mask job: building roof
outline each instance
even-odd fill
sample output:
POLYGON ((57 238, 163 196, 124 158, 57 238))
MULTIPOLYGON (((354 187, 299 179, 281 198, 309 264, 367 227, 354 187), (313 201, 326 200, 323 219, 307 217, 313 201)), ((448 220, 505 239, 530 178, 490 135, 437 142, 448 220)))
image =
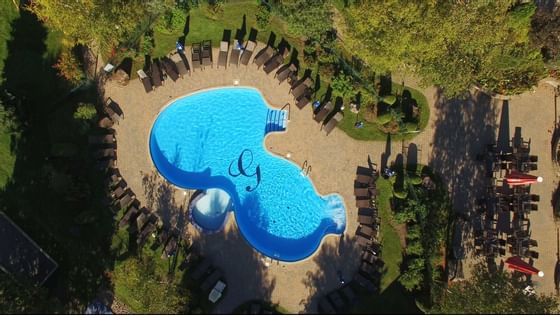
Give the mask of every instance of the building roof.
POLYGON ((4 213, 0 211, 0 269, 9 274, 16 277, 24 277, 28 279, 33 283, 37 285, 42 285, 57 268, 58 264, 46 253, 23 231, 10 219, 4 213))

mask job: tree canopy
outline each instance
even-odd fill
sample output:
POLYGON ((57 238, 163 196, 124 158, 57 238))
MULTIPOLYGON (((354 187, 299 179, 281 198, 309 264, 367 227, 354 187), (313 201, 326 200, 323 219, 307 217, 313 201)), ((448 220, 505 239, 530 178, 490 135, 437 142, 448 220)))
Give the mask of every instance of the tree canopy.
POLYGON ((28 8, 50 27, 60 31, 65 34, 66 38, 75 43, 88 44, 95 40, 103 47, 112 48, 124 41, 134 40, 136 32, 142 33, 142 25, 149 22, 160 14, 169 10, 174 6, 175 0, 149 0, 143 1, 107 0, 85 0, 81 1, 67 0, 37 0, 29 3, 28 8))
POLYGON ((324 37, 326 33, 332 29, 333 25, 332 16, 332 12, 328 1, 324 0, 283 0, 278 6, 283 18, 287 21, 290 32, 313 42, 319 42, 324 37))
POLYGON ((533 295, 524 293, 523 290, 527 286, 526 281, 508 272, 499 271, 496 273, 490 273, 485 265, 481 263, 476 266, 472 273, 472 278, 467 280, 449 285, 440 302, 432 309, 432 313, 437 313, 454 314, 458 313, 471 314, 494 314, 498 313, 505 314, 533 314, 554 313, 558 312, 558 302, 555 297, 535 294, 533 295))
POLYGON ((389 0, 370 0, 347 9, 346 20, 349 27, 346 42, 350 51, 362 59, 374 70, 382 73, 406 69, 411 69, 422 78, 425 84, 435 84, 443 87, 447 95, 458 95, 475 83, 497 92, 512 93, 530 87, 544 74, 544 66, 539 50, 531 46, 529 41, 530 19, 536 8, 531 4, 513 6, 517 1, 504 0, 494 1, 479 0, 465 1, 436 0, 424 1, 389 0))

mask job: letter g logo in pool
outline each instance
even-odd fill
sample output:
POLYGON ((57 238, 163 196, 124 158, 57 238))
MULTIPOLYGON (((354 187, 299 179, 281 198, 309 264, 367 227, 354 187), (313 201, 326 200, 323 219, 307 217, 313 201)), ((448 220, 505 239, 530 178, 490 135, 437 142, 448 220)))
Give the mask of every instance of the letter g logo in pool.
POLYGON ((228 171, 230 176, 235 177, 242 175, 246 177, 252 177, 256 176, 257 183, 254 187, 246 186, 245 188, 247 192, 253 191, 257 188, 260 183, 261 179, 261 174, 260 167, 261 166, 257 165, 253 174, 248 174, 246 169, 251 167, 253 162, 253 155, 251 151, 247 149, 242 151, 237 160, 237 168, 238 172, 236 173, 232 172, 232 167, 235 161, 233 161, 230 163, 228 171), (244 158, 245 154, 249 154, 249 158, 248 165, 244 165, 244 158))

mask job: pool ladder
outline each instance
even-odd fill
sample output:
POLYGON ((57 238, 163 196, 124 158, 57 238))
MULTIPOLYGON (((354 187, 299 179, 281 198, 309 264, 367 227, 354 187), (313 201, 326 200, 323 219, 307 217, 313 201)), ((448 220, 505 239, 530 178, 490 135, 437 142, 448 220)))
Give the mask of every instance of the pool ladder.
POLYGON ((305 160, 302 166, 301 173, 302 175, 307 176, 308 176, 311 171, 311 165, 308 165, 308 161, 306 160, 305 160))

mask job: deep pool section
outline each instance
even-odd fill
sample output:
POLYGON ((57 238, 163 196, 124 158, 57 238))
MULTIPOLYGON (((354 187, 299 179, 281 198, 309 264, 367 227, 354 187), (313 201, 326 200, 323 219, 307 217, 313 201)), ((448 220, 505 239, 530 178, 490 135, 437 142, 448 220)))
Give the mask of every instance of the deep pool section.
MULTIPOLYGON (((283 128, 270 129, 270 117, 285 117, 285 113, 269 108, 258 91, 250 88, 223 88, 200 92, 178 99, 165 108, 159 115, 153 125, 150 137, 150 149, 153 162, 161 174, 174 185, 190 189, 201 189, 218 188, 226 192, 231 197, 237 224, 243 236, 257 250, 267 256, 284 261, 296 261, 306 258, 315 251, 326 234, 340 234, 345 230, 346 216, 343 200, 337 193, 320 197, 308 177, 304 176, 299 167, 291 162, 266 151, 263 145, 265 133, 283 128)), ((281 126, 285 126, 284 122, 276 122, 281 126)))

